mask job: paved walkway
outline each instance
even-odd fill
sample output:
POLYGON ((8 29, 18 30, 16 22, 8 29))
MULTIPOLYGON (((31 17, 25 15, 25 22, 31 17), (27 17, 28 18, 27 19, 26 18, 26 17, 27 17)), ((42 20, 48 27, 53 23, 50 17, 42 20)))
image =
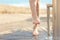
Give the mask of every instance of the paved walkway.
MULTIPOLYGON (((46 39, 48 35, 47 35, 47 19, 46 19, 46 16, 45 17, 40 17, 40 20, 41 20, 41 24, 39 25, 39 33, 40 33, 39 36, 36 37, 36 36, 32 36, 33 24, 32 24, 32 18, 31 18, 31 14, 19 14, 19 15, 18 14, 13 15, 13 14, 10 15, 9 14, 6 15, 6 14, 5 15, 0 15, 0 19, 1 21, 0 21, 0 40, 48 40, 46 39)), ((50 25, 52 25, 50 21, 50 25)), ((51 21, 51 20, 50 20, 51 21)))

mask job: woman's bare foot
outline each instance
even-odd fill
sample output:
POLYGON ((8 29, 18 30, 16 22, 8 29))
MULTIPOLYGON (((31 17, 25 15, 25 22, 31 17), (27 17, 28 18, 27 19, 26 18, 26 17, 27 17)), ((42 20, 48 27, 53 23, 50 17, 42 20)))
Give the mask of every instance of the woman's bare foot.
POLYGON ((34 20, 33 23, 34 24, 40 24, 40 19, 38 18, 34 20))
POLYGON ((36 28, 33 32, 33 36, 35 36, 39 35, 38 29, 37 31, 36 28))

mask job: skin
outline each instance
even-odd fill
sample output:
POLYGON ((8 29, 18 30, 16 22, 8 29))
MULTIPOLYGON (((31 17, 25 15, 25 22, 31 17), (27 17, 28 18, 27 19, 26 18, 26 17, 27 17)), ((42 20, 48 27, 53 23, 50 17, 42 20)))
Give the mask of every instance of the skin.
POLYGON ((34 27, 33 31, 33 35, 38 35, 38 26, 36 25, 40 24, 39 15, 39 0, 29 0, 30 2, 30 6, 32 14, 33 21, 34 27))

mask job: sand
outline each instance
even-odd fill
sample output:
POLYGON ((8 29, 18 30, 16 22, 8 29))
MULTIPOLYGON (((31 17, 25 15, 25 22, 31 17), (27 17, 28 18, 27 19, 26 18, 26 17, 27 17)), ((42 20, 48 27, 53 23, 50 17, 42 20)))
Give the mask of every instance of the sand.
MULTIPOLYGON (((33 27, 34 25, 32 23, 32 19, 31 14, 0 14, 0 40, 34 40, 34 37, 32 35, 33 27)), ((45 13, 45 15, 41 14, 40 15, 40 20, 41 22, 39 26, 38 24, 39 28, 39 34, 40 32, 38 39, 39 40, 45 40, 47 36, 48 31, 47 33, 48 29, 47 31, 47 18, 45 13)), ((50 27, 52 24, 50 19, 50 21, 50 27)))

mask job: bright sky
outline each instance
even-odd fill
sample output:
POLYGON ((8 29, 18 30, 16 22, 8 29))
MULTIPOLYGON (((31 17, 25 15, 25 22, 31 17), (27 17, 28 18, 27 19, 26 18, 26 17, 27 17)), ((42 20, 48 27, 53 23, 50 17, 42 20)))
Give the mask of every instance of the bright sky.
MULTIPOLYGON (((29 7, 29 0, 0 0, 0 4, 4 4, 8 5, 19 6, 29 7)), ((52 4, 52 0, 40 0, 40 4, 41 8, 46 8, 46 4, 52 4)))

